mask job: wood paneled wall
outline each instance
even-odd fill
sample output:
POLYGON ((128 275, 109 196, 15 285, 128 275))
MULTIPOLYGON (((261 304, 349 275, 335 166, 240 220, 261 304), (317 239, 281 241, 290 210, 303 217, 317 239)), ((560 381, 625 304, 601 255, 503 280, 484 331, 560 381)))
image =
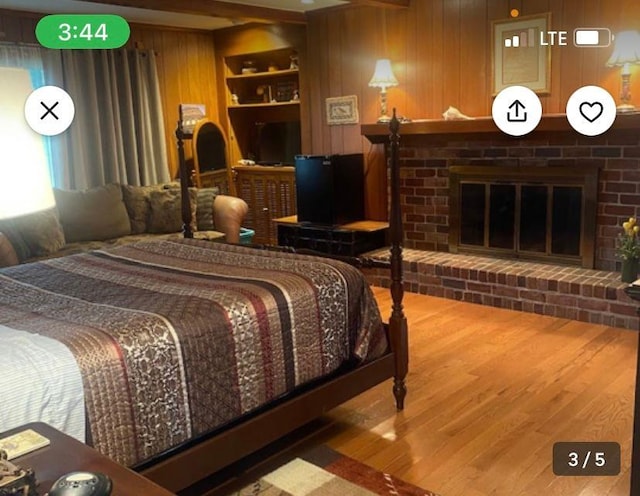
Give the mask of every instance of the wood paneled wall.
MULTIPOLYGON (((310 116, 311 138, 310 153, 351 153, 363 151, 369 158, 369 192, 380 190, 367 201, 371 219, 384 217, 383 184, 385 173, 381 168, 380 150, 361 137, 359 125, 327 126, 324 114, 324 98, 356 94, 358 98, 361 124, 375 122, 379 111, 379 90, 367 86, 377 58, 385 56, 391 59, 400 86, 388 90, 388 108, 397 107, 399 114, 411 118, 439 118, 451 104, 470 116, 488 116, 491 112, 491 24, 493 20, 508 19, 511 8, 519 9, 521 16, 551 12, 551 29, 573 32, 575 27, 607 27, 616 32, 627 29, 640 29, 640 1, 630 0, 412 0, 409 9, 384 9, 369 7, 349 7, 310 14, 307 29, 307 43, 311 62, 308 67, 311 108, 310 116), (374 157, 378 165, 372 165, 374 157)), ((577 88, 590 84, 602 85, 617 98, 620 90, 620 70, 604 66, 614 48, 579 48, 553 47, 551 57, 551 94, 541 97, 544 113, 563 113, 569 96, 577 88)), ((640 66, 633 69, 632 88, 636 104, 640 106, 640 66)))
MULTIPOLYGON (((509 18, 509 9, 518 8, 522 16, 551 12, 551 29, 568 31, 570 40, 575 27, 609 27, 614 33, 626 29, 640 29, 640 2, 635 0, 425 0, 413 0, 409 9, 383 9, 368 7, 351 7, 312 14, 307 27, 308 45, 313 52, 312 61, 308 68, 313 106, 313 151, 351 152, 359 149, 359 126, 326 127, 322 105, 325 97, 355 94, 359 97, 360 122, 374 123, 379 109, 379 90, 367 87, 376 59, 387 55, 391 60, 400 86, 388 90, 389 107, 397 107, 400 114, 412 118, 439 118, 450 104, 471 116, 489 116, 491 109, 491 21, 509 18)), ((620 90, 620 70, 604 66, 614 48, 577 48, 570 46, 552 48, 551 63, 551 94, 541 97, 545 113, 563 113, 568 98, 575 89, 588 84, 601 85, 617 97, 620 90)), ((640 67, 633 68, 632 85, 640 88, 640 67)), ((637 100, 640 105, 640 90, 636 90, 637 100)))
MULTIPOLYGON (((136 44, 142 48, 153 49, 156 53, 163 105, 164 121, 167 151, 171 176, 175 177, 178 167, 178 161, 175 134, 178 117, 178 103, 202 103, 206 105, 208 116, 218 116, 214 46, 213 34, 209 32, 172 29, 145 25, 132 25, 130 41, 127 46, 133 48, 136 44)), ((6 41, 28 43, 36 43, 35 26, 42 15, 4 11, 0 11, 0 41, 6 41)), ((185 149, 188 158, 191 153, 191 148, 188 143, 185 149)))
MULTIPOLYGON (((216 91, 215 55, 213 34, 209 32, 165 29, 149 26, 133 25, 128 46, 133 47, 137 43, 139 47, 155 50, 157 57, 157 62, 162 98, 167 151, 172 178, 176 176, 178 168, 178 159, 175 132, 179 116, 178 107, 180 103, 190 103, 205 104, 208 117, 214 119, 218 114, 218 105, 216 91)), ((191 142, 186 142, 185 153, 187 159, 191 157, 191 142)))

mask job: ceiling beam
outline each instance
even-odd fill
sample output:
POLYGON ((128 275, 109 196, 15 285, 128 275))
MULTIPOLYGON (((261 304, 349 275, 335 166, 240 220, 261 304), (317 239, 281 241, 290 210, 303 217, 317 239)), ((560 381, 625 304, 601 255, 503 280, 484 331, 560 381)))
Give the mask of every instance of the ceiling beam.
POLYGON ((215 0, 183 0, 179 1, 173 0, 81 0, 86 2, 97 3, 171 12, 229 18, 234 18, 249 21, 263 21, 297 23, 306 23, 304 13, 262 7, 245 5, 215 0))
POLYGON ((401 8, 408 8, 410 4, 410 0, 349 0, 350 3, 354 5, 368 6, 381 7, 390 8, 388 7, 401 8))

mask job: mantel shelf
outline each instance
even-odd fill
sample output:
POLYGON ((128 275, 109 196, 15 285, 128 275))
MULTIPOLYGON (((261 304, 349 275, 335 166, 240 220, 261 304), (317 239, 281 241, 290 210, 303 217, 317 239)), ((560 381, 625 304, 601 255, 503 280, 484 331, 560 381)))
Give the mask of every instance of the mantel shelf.
MULTIPOLYGON (((472 120, 424 120, 402 123, 400 127, 401 142, 405 137, 418 138, 423 137, 468 134, 500 134, 504 136, 508 136, 500 131, 491 117, 479 117, 472 120)), ((513 137, 513 139, 523 139, 541 132, 569 132, 576 133, 568 122, 565 114, 545 114, 539 124, 533 132, 521 137, 513 137)), ((389 124, 362 124, 360 133, 372 143, 388 143, 389 137, 389 124)), ((611 130, 640 130, 640 111, 626 114, 618 114, 611 130)))

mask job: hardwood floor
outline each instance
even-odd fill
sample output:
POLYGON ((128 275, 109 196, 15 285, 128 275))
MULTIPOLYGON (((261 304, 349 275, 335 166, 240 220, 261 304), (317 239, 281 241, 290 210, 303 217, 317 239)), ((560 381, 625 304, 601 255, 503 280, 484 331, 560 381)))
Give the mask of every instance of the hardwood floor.
MULTIPOLYGON (((395 414, 390 383, 386 383, 333 410, 328 416, 331 424, 316 438, 342 453, 422 487, 449 496, 523 495, 568 496, 627 496, 629 492, 629 474, 637 341, 635 332, 561 319, 406 293, 405 310, 409 321, 411 360, 405 411, 395 414), (557 477, 552 472, 552 445, 558 441, 617 441, 622 451, 621 474, 615 477, 557 477)), ((390 306, 388 291, 375 288, 385 320, 390 306)))

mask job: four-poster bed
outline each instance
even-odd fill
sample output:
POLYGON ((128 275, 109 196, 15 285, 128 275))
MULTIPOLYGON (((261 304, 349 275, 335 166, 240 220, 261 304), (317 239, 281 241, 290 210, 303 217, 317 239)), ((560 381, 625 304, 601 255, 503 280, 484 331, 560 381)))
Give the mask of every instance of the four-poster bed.
MULTIPOLYGON (((135 469, 171 491, 182 491, 390 377, 397 408, 403 409, 408 361, 407 325, 402 306, 402 236, 398 161, 399 121, 394 118, 391 124, 391 262, 349 259, 357 266, 389 266, 393 307, 389 323, 383 326, 372 292, 359 270, 341 260, 189 239, 192 234, 187 227, 184 240, 141 243, 14 267, 0 271, 0 324, 32 333, 41 333, 68 346, 82 371, 89 436, 88 441, 105 454, 135 469)), ((182 136, 178 134, 182 177, 188 177, 182 150, 182 136)), ((183 203, 185 227, 190 225, 191 209, 183 203)), ((187 199, 187 181, 182 181, 183 199, 187 199)))

